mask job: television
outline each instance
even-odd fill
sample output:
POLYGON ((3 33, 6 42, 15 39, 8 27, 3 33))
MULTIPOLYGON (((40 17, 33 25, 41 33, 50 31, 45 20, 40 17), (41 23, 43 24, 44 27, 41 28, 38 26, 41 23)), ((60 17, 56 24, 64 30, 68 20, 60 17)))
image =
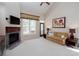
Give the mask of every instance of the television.
POLYGON ((15 24, 19 25, 20 23, 20 19, 17 17, 10 15, 10 24, 15 24))

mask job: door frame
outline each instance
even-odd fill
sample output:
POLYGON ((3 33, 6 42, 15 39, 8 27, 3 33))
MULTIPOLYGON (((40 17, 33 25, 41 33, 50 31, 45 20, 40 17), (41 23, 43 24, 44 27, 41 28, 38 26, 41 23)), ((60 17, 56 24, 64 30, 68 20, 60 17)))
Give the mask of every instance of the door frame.
POLYGON ((43 35, 45 32, 45 24, 44 23, 40 23, 40 36, 42 36, 43 36, 43 35), (43 24, 43 34, 41 35, 41 28, 41 24, 43 24))

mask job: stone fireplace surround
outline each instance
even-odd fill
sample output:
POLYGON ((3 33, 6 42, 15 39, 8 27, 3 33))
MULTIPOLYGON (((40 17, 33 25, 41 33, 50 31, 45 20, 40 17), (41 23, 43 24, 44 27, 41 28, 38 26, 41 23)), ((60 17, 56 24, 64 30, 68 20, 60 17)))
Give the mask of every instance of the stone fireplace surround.
POLYGON ((20 27, 6 27, 6 48, 10 47, 11 45, 19 40, 20 40, 20 27))

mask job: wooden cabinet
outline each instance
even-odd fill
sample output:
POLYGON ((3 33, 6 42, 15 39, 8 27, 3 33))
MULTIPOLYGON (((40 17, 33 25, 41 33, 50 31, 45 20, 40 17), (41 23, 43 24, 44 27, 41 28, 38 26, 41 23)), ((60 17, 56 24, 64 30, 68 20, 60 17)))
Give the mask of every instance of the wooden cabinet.
POLYGON ((0 56, 4 54, 3 53, 5 48, 5 36, 0 35, 0 56))

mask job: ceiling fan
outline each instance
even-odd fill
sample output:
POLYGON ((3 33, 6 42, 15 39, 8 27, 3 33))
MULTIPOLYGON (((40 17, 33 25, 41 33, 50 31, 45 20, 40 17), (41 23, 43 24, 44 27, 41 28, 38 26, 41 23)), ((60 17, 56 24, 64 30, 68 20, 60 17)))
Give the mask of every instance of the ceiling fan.
POLYGON ((50 3, 49 2, 41 2, 40 5, 41 6, 45 3, 48 5, 50 5, 50 3))

